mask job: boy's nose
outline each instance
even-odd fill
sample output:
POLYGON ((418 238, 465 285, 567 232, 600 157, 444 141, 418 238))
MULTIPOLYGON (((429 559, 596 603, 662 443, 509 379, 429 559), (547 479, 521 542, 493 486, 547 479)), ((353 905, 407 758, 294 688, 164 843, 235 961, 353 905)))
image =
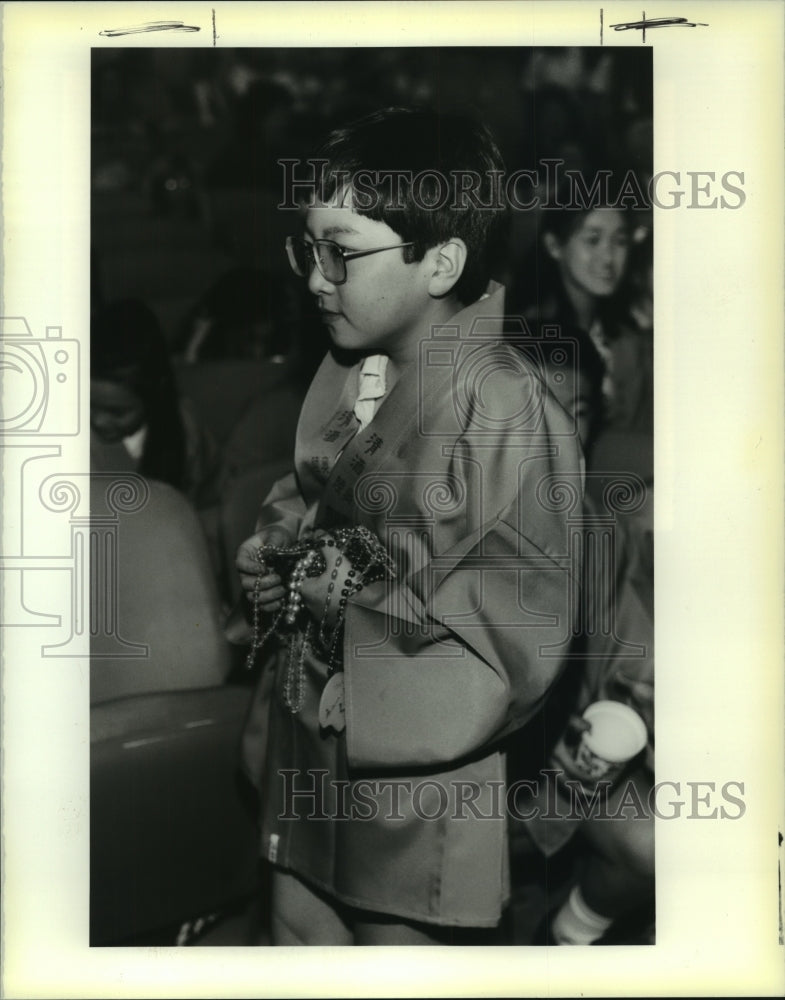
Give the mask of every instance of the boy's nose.
POLYGON ((314 295, 332 291, 334 287, 319 271, 318 267, 314 266, 312 269, 307 282, 309 291, 314 295))

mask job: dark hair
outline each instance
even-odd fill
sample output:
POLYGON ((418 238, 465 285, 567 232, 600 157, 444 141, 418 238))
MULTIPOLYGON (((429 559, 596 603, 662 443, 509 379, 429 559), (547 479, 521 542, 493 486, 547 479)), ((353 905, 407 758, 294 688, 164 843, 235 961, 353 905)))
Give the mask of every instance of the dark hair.
POLYGON ((156 315, 144 302, 135 298, 112 302, 98 314, 91 325, 91 376, 116 383, 133 391, 142 400, 148 431, 138 471, 142 474, 167 483, 181 489, 185 488, 186 466, 185 432, 179 407, 176 385, 164 335, 156 315))
POLYGON ((354 197, 353 211, 386 224, 406 241, 415 243, 408 253, 408 261, 421 260, 427 250, 456 236, 462 239, 468 248, 465 268, 453 291, 464 305, 477 300, 485 291, 503 249, 507 214, 501 180, 505 164, 494 140, 484 125, 462 115, 444 114, 425 109, 396 107, 376 111, 332 132, 315 157, 327 161, 317 184, 317 196, 325 202, 348 186, 364 197, 354 197), (462 186, 466 180, 473 181, 469 193, 462 186))
POLYGON ((576 206, 568 204, 561 208, 547 208, 543 210, 539 223, 540 234, 552 233, 557 239, 562 244, 578 231, 587 216, 596 210, 612 210, 620 213, 627 229, 631 233, 634 227, 634 219, 631 209, 614 203, 611 199, 597 199, 595 204, 576 206))

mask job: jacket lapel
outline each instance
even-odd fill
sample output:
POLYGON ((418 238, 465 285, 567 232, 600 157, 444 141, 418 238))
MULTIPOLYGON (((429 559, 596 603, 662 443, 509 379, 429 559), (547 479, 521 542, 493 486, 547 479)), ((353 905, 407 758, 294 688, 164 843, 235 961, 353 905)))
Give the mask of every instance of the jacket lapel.
POLYGON ((396 383, 382 400, 371 423, 358 433, 353 408, 357 397, 360 362, 347 366, 328 353, 314 380, 300 420, 296 463, 302 490, 307 500, 319 500, 314 526, 324 527, 358 523, 371 525, 380 512, 377 506, 384 498, 372 496, 372 485, 366 502, 356 493, 357 481, 378 471, 399 443, 423 431, 431 401, 451 392, 459 354, 478 317, 489 316, 483 325, 483 336, 500 335, 503 314, 503 288, 492 284, 489 296, 460 311, 444 326, 434 329, 422 343, 419 360, 402 372, 396 383), (325 422, 323 416, 332 406, 332 413, 325 422))

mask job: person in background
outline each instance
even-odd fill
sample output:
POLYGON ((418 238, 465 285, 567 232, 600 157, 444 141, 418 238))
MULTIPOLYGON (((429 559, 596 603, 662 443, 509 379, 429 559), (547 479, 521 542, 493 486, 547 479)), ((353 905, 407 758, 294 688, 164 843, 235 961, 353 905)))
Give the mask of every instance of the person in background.
POLYGON ((157 317, 145 303, 137 299, 123 299, 108 304, 96 314, 91 325, 91 386, 90 409, 91 437, 91 470, 96 471, 134 471, 146 477, 170 484, 186 495, 198 509, 208 508, 217 503, 218 453, 209 436, 178 396, 165 338, 157 317))
MULTIPOLYGON (((653 520, 652 498, 654 478, 653 432, 653 329, 646 319, 651 317, 651 243, 646 238, 645 218, 608 200, 590 208, 551 208, 540 211, 538 244, 526 267, 520 270, 511 299, 511 311, 523 316, 538 335, 549 325, 570 333, 580 329, 592 342, 603 363, 602 406, 595 422, 591 452, 587 457, 587 493, 600 503, 607 483, 620 471, 636 477, 636 490, 645 490, 645 502, 634 515, 623 514, 651 528, 653 520)), ((559 192, 559 201, 568 207, 570 201, 569 189, 559 192)))
POLYGON ((292 456, 294 433, 305 391, 328 346, 313 305, 306 301, 294 275, 285 280, 254 266, 244 266, 225 271, 187 313, 176 336, 173 347, 176 376, 182 392, 207 426, 214 427, 214 436, 221 448, 224 483, 275 459, 292 456), (313 336, 317 324, 319 336, 313 336), (222 435, 218 426, 226 426, 222 435))
MULTIPOLYGON (((548 807, 547 783, 541 773, 535 800, 542 814, 524 822, 526 833, 547 858, 553 855, 580 831, 584 849, 579 876, 562 906, 545 917, 533 943, 564 945, 592 944, 613 933, 625 935, 624 921, 654 905, 654 821, 647 803, 653 780, 654 726, 653 536, 636 521, 617 517, 613 525, 614 543, 604 555, 608 564, 595 565, 590 579, 591 560, 585 555, 584 600, 592 602, 593 612, 586 618, 595 624, 574 639, 571 661, 542 714, 543 742, 550 753, 565 735, 568 742, 587 726, 580 714, 593 702, 607 699, 619 701, 634 709, 644 721, 648 736, 647 748, 608 798, 608 814, 617 814, 623 801, 628 803, 625 814, 613 820, 563 818, 570 808, 565 795, 561 817, 542 818, 548 807), (611 621, 612 629, 601 627, 611 621)), ((578 329, 544 343, 543 372, 549 389, 570 416, 589 460, 602 408, 603 362, 589 337, 578 329)), ((568 778, 579 776, 570 770, 571 761, 563 755, 543 761, 548 768, 563 768, 568 778)), ((590 516, 599 508, 588 494, 584 499, 584 512, 590 516)), ((527 760, 517 759, 510 766, 526 772, 527 760)), ((532 753, 528 746, 522 747, 522 754, 532 753)))
POLYGON ((292 283, 256 267, 244 266, 230 269, 220 275, 188 312, 180 324, 171 348, 173 356, 183 364, 222 360, 282 360, 292 350, 297 328, 298 303, 292 283))
POLYGON ((514 306, 538 330, 545 324, 558 324, 567 330, 580 329, 590 337, 605 366, 603 384, 604 410, 600 417, 600 430, 610 427, 650 432, 652 428, 652 369, 650 332, 639 329, 630 306, 630 262, 633 245, 634 220, 630 211, 607 204, 589 209, 549 209, 541 213, 539 245, 515 291, 514 306))

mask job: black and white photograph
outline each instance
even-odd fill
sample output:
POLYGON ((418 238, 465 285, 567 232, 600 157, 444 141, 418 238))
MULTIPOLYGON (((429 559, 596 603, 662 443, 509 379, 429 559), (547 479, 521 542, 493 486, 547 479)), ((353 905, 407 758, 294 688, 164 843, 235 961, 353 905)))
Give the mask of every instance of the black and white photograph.
POLYGON ((781 594, 781 311, 782 248, 770 222, 783 208, 781 122, 754 98, 774 84, 782 108, 783 57, 769 41, 783 13, 773 4, 703 3, 637 11, 622 3, 400 4, 91 5, 23 4, 6 26, 5 80, 25 37, 42 51, 19 81, 41 92, 17 114, 6 85, 4 120, 3 474, 6 490, 3 548, 4 801, 4 857, 5 995, 277 995, 469 995, 484 989, 503 994, 774 995, 783 983, 781 594), (33 926, 50 950, 70 956, 58 976, 31 966, 33 926), (34 166, 16 152, 37 133, 59 152, 34 166), (38 800, 54 849, 29 826, 38 800), (19 757, 34 724, 38 735, 23 772, 19 757), (728 131, 696 140, 725 114, 728 131), (47 247, 33 268, 33 235, 47 247), (735 44, 739 66, 719 65, 735 44))
POLYGON ((95 49, 92 80, 91 489, 139 491, 138 510, 119 518, 116 566, 97 548, 91 587, 118 603, 92 640, 90 708, 96 719, 91 767, 91 937, 94 944, 169 943, 204 929, 202 942, 292 944, 591 944, 610 933, 630 943, 654 943, 653 742, 652 334, 651 247, 652 70, 650 49, 494 49, 233 50, 95 49), (244 740, 243 775, 263 802, 258 839, 246 822, 230 754, 244 740), (250 907, 226 927, 223 910, 246 899, 250 907), (207 816, 233 819, 224 844, 207 816), (608 741, 609 771, 592 739, 608 741), (130 639, 151 652, 134 663, 130 639), (101 568, 117 576, 115 593, 101 579, 101 568), (241 727, 238 709, 253 698, 253 709, 241 727), (209 757, 215 780, 197 780, 209 757))

